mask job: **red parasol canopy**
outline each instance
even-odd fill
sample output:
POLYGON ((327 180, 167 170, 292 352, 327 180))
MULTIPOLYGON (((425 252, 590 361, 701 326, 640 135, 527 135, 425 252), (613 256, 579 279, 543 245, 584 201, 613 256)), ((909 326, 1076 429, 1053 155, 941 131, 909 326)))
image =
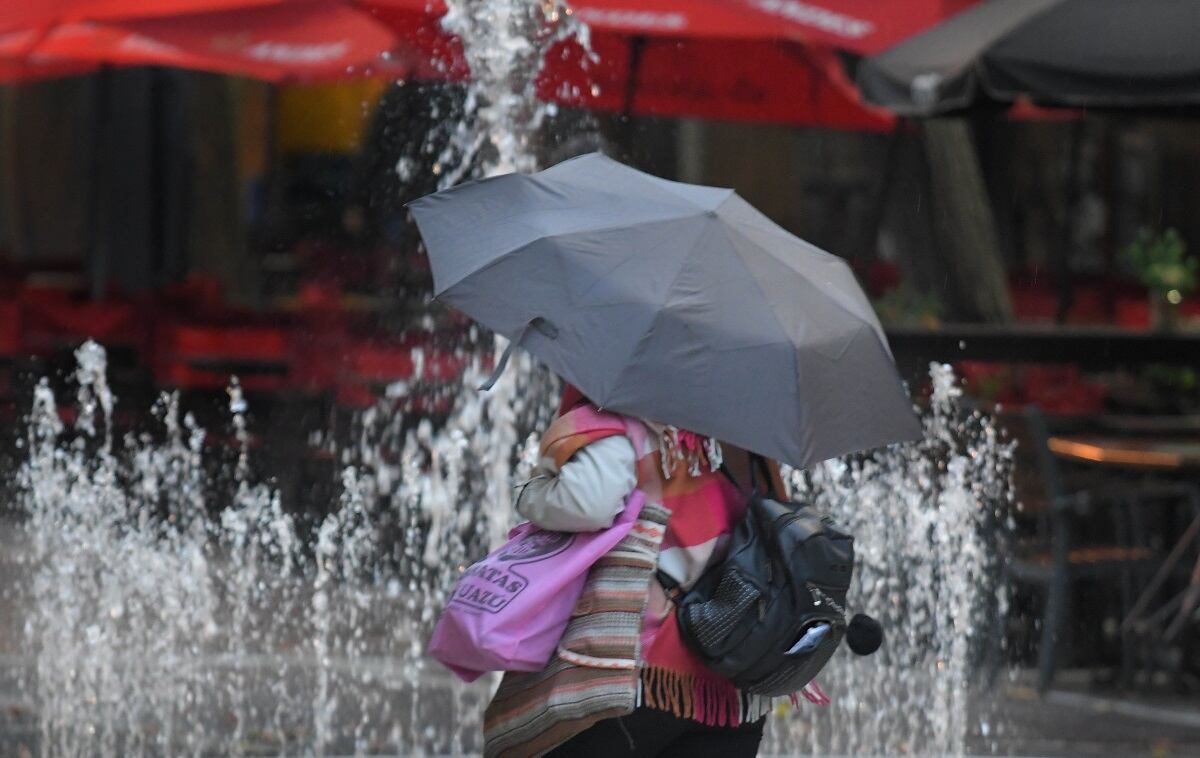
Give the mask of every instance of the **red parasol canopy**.
POLYGON ((575 43, 565 43, 551 54, 538 86, 542 98, 589 109, 666 116, 692 116, 724 120, 763 122, 862 130, 888 130, 895 119, 884 111, 863 106, 832 49, 789 42, 766 43, 747 39, 662 38, 595 34, 592 45, 600 61, 585 64, 583 51, 575 43))
POLYGON ((9 84, 32 82, 63 77, 85 75, 95 70, 95 65, 90 63, 41 58, 37 56, 29 56, 21 58, 0 58, 0 83, 9 84))
POLYGON ((103 21, 124 18, 156 17, 269 5, 279 5, 286 0, 16 0, 0 4, 0 54, 9 55, 29 52, 44 33, 62 23, 87 20, 103 21), (24 47, 15 47, 19 42, 24 47))
POLYGON ((879 52, 908 37, 933 25, 975 3, 978 0, 905 0, 901 2, 887 2, 879 0, 737 0, 723 5, 742 6, 766 18, 770 24, 787 30, 788 35, 800 38, 812 44, 823 45, 864 55, 879 52))
MULTIPOLYGON (((0 62, 0 76, 33 77, 38 71, 58 68, 70 73, 101 65, 163 65, 249 76, 272 81, 337 77, 377 65, 393 67, 386 59, 398 43, 394 33, 368 15, 338 0, 171 0, 154 7, 152 15, 96 21, 76 7, 62 17, 69 19, 34 34, 34 41, 22 55, 18 52, 32 34, 29 30, 0 35, 0 56, 8 56, 7 64, 0 62), (177 12, 168 16, 163 6, 174 6, 177 12), (208 11, 184 12, 202 7, 207 2, 208 11)), ((74 6, 94 6, 108 14, 139 5, 135 0, 91 0, 74 6)))
MULTIPOLYGON (((629 35, 764 40, 790 40, 844 50, 858 54, 873 54, 971 5, 978 0, 906 0, 902 3, 877 0, 574 0, 569 4, 574 13, 595 31, 629 35)), ((441 17, 445 12, 444 0, 360 0, 361 4, 385 20, 412 29, 411 16, 441 17)))
MULTIPOLYGON (((895 40, 937 20, 973 0, 922 0, 906 6, 903 14, 876 0, 825 0, 817 4, 788 0, 579 0, 570 4, 574 13, 592 29, 592 48, 600 60, 590 63, 577 43, 562 42, 549 53, 538 87, 542 98, 593 109, 670 116, 689 116, 874 130, 890 129, 894 117, 883 111, 865 107, 837 60, 834 48, 863 53, 885 47, 895 40)), ((458 42, 441 31, 437 20, 446 10, 441 0, 359 0, 421 52, 413 63, 415 77, 463 79, 467 73, 458 42)))

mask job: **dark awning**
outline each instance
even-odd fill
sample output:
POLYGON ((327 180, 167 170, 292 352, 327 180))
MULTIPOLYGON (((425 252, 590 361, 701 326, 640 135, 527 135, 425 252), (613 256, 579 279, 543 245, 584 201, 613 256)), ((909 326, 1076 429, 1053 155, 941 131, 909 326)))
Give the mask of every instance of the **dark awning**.
POLYGON ((1168 108, 1200 105, 1200 46, 1195 42, 1200 29, 1200 3, 1195 0, 989 0, 863 62, 858 71, 858 83, 867 100, 906 115, 929 115, 962 109, 983 98, 1008 102, 1023 96, 1039 104, 1073 107, 1120 108, 1168 108))

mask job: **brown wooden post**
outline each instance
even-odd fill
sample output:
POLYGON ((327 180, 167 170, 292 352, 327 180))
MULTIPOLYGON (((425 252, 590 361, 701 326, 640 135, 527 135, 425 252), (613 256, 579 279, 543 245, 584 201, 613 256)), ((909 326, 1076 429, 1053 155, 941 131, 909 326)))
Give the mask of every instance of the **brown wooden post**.
POLYGON ((188 252, 192 270, 206 272, 219 278, 232 299, 243 304, 254 304, 258 294, 257 270, 246 254, 247 238, 238 177, 235 125, 236 91, 228 78, 214 75, 193 74, 190 83, 193 162, 188 252))
POLYGON ((29 255, 23 208, 20 199, 18 154, 20 143, 18 112, 20 107, 18 87, 10 86, 0 87, 0 244, 4 244, 17 260, 25 260, 29 255))
POLYGON ((938 243, 939 258, 953 286, 954 310, 965 318, 990 322, 1006 322, 1012 320, 1013 310, 1007 284, 1006 268, 1001 255, 994 216, 967 120, 960 118, 936 118, 922 121, 921 129, 929 170, 932 193, 931 206, 935 239, 938 243))

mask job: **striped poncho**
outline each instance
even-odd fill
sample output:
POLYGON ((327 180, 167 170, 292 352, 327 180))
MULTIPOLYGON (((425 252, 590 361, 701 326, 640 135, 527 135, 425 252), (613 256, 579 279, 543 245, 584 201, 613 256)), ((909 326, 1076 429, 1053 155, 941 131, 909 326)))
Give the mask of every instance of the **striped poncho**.
POLYGON ((646 495, 646 504, 630 534, 593 566, 558 651, 544 670, 532 673, 507 673, 485 714, 485 756, 536 756, 548 751, 602 719, 624 715, 643 705, 713 725, 731 725, 759 718, 770 709, 770 699, 743 695, 726 680, 710 672, 681 640, 671 605, 652 576, 659 566, 687 588, 722 551, 744 507, 744 499, 731 483, 707 464, 713 448, 693 450, 692 455, 677 455, 678 447, 663 443, 661 433, 636 420, 602 412, 585 404, 565 414, 553 423, 542 440, 541 455, 560 467, 585 445, 615 435, 625 435, 633 443, 637 459, 637 487, 646 495), (704 465, 697 465, 696 453, 701 454, 704 465))

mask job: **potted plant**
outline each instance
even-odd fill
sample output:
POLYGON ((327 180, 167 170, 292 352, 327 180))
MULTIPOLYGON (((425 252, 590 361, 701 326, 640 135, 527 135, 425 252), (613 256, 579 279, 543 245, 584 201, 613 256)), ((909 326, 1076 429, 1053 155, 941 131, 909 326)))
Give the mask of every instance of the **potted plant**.
POLYGON ((907 284, 902 283, 888 290, 872 302, 882 325, 894 327, 912 327, 937 328, 945 309, 940 299, 934 294, 923 294, 907 284))
POLYGON ((1160 233, 1144 228, 1139 231, 1136 239, 1126 248, 1124 257, 1142 283, 1147 287, 1149 294, 1152 325, 1160 329, 1173 329, 1177 322, 1179 305, 1185 296, 1194 292, 1197 286, 1199 262, 1193 257, 1188 257, 1186 244, 1174 227, 1160 233))

